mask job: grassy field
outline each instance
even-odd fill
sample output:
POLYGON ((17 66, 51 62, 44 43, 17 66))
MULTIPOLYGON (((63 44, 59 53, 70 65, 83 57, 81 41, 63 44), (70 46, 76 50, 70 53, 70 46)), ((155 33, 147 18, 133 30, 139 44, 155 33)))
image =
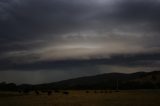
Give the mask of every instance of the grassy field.
POLYGON ((36 95, 34 92, 28 95, 21 94, 8 92, 1 92, 0 95, 0 106, 160 106, 160 91, 158 90, 138 90, 136 91, 124 91, 108 93, 100 93, 100 91, 96 91, 99 93, 94 93, 94 91, 89 91, 89 93, 86 93, 86 91, 69 91, 69 93, 70 94, 66 95, 62 93, 54 93, 50 96, 47 96, 49 95, 42 93, 44 94, 36 95))

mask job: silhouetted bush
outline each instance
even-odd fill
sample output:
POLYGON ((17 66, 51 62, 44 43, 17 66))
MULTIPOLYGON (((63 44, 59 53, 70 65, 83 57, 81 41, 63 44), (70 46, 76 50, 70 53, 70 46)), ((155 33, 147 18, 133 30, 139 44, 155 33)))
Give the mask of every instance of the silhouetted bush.
POLYGON ((70 92, 64 91, 63 94, 68 95, 69 93, 70 92))
POLYGON ((48 96, 52 95, 52 91, 48 91, 48 96))
POLYGON ((37 90, 35 90, 36 95, 40 95, 40 92, 37 90))
POLYGON ((89 93, 89 91, 86 91, 86 93, 89 93))

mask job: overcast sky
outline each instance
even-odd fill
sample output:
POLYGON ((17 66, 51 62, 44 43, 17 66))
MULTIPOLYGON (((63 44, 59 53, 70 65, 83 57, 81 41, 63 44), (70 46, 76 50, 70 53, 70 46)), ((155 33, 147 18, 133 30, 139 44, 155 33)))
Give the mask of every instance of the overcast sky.
POLYGON ((40 83, 57 81, 65 79, 98 74, 112 72, 121 72, 130 73, 140 71, 151 71, 160 69, 160 0, 0 0, 0 81, 14 82, 18 84, 25 83, 34 83, 32 84, 40 83))

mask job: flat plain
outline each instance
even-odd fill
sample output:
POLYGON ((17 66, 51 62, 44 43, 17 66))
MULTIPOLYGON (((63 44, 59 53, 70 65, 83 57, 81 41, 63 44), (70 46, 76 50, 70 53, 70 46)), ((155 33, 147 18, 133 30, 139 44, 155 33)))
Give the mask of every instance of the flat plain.
POLYGON ((112 91, 94 90, 87 90, 89 91, 83 90, 77 90, 79 91, 73 90, 68 90, 69 94, 65 94, 61 92, 64 92, 62 91, 59 93, 54 93, 53 91, 52 95, 49 95, 48 97, 47 93, 41 93, 38 95, 37 95, 33 92, 32 92, 29 94, 22 94, 10 92, 0 92, 0 106, 160 106, 160 90, 125 90, 117 92, 114 91, 110 92, 112 91))

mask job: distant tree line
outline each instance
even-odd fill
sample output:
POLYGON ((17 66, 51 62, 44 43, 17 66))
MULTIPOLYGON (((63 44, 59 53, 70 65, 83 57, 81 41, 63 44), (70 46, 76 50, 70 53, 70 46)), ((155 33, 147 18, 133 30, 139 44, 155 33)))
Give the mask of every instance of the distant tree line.
MULTIPOLYGON (((21 90, 26 91, 39 90, 43 91, 48 90, 60 90, 58 89, 65 90, 69 89, 72 90, 84 90, 88 89, 93 90, 97 89, 98 90, 105 90, 107 89, 116 90, 117 88, 115 84, 116 83, 112 83, 115 81, 112 81, 108 83, 107 84, 103 83, 96 84, 82 85, 69 86, 65 85, 57 86, 48 84, 36 85, 22 84, 24 85, 17 85, 13 83, 9 83, 3 82, 0 83, 0 91, 19 91, 21 90)), ((121 90, 138 89, 159 89, 160 87, 160 83, 145 82, 143 83, 132 81, 128 81, 130 82, 119 82, 118 89, 121 90)))

